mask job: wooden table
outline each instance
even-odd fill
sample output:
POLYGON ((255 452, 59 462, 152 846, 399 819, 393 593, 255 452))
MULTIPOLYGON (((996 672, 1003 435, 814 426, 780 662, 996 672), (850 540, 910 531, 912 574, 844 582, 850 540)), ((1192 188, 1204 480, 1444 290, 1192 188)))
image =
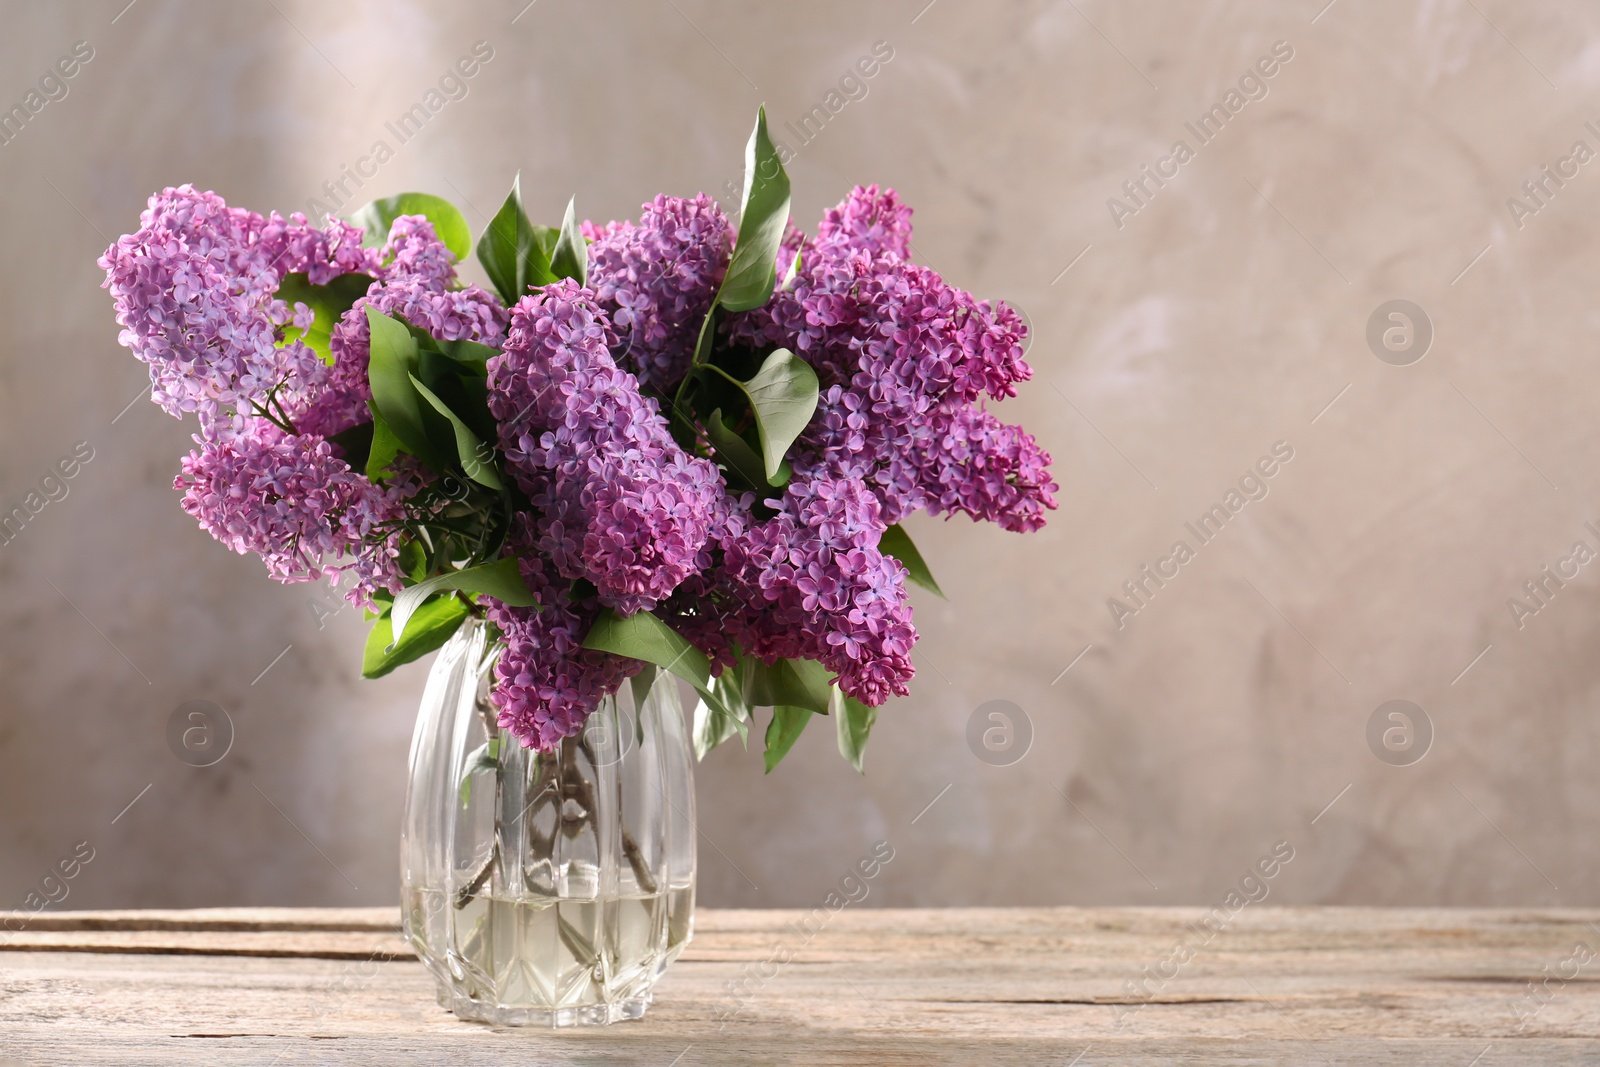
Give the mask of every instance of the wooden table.
POLYGON ((1337 1064, 1600 1064, 1600 912, 1565 910, 1423 910, 1247 907, 1219 932, 1203 926, 1200 908, 843 910, 811 938, 791 926, 804 912, 702 911, 693 944, 664 980, 646 1019, 599 1030, 508 1030, 461 1022, 436 1006, 432 980, 399 939, 397 913, 390 909, 43 913, 0 947, 0 1064, 382 1064, 632 1064, 683 1067, 705 1064, 1018 1064, 1092 1067, 1110 1063, 1337 1064))

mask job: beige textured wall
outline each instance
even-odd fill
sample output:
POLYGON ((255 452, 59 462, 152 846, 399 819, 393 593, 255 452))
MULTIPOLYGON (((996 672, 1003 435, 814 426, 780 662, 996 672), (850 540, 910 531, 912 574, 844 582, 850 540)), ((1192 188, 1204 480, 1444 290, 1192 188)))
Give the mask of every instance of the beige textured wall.
POLYGON ((1587 165, 1520 221, 1505 201, 1581 140, 1600 150, 1600 11, 1580 0, 1068 2, 753 5, 703 0, 589 6, 571 2, 251 4, 110 0, 82 5, 5 4, 0 14, 0 104, 9 105, 80 39, 95 57, 0 155, 0 504, 14 505, 80 440, 95 456, 0 555, 0 907, 11 905, 80 839, 95 849, 66 906, 376 903, 396 898, 395 836, 420 666, 375 684, 356 677, 363 626, 348 610, 319 623, 308 587, 278 587, 195 529, 169 488, 188 429, 135 398, 143 370, 120 348, 94 259, 159 186, 188 180, 259 210, 300 208, 480 39, 495 57, 358 195, 424 188, 454 198, 480 227, 518 167, 533 206, 552 219, 571 192, 594 218, 630 215, 655 191, 688 194, 736 177, 752 113, 764 99, 778 129, 822 101, 840 75, 881 39, 894 58, 790 165, 803 225, 858 181, 893 184, 917 210, 916 254, 962 286, 1022 306, 1034 323, 1036 380, 1001 412, 1033 429, 1055 454, 1063 507, 1048 530, 1026 540, 961 521, 912 524, 950 599, 917 595, 920 673, 911 696, 884 709, 863 779, 845 768, 825 730, 813 730, 773 776, 736 746, 716 752, 701 771, 703 900, 718 904, 813 904, 875 839, 896 849, 869 903, 1214 902, 1279 839, 1296 857, 1272 884, 1275 902, 1596 904, 1600 567, 1587 566, 1520 628, 1506 601, 1600 525, 1594 291, 1600 163, 1587 165), (238 726, 229 757, 202 771, 174 760, 163 737, 171 709, 193 698, 222 704, 238 726), (1425 308, 1436 333, 1425 359, 1406 367, 1380 362, 1364 338, 1374 308, 1401 297, 1425 308), (1395 767, 1368 748, 1367 718, 1391 698, 1420 704, 1436 734, 1421 762, 1395 767), (980 762, 966 741, 970 715, 991 700, 1012 701, 1032 723, 1032 748, 1009 767, 980 762), (1210 545, 1184 531, 1281 440, 1294 455, 1210 545), (1209 145, 1185 130, 1281 40, 1294 54, 1209 145), (1105 601, 1182 537, 1198 552, 1119 630, 1105 601), (1119 228, 1106 201, 1182 138, 1195 155, 1119 228))

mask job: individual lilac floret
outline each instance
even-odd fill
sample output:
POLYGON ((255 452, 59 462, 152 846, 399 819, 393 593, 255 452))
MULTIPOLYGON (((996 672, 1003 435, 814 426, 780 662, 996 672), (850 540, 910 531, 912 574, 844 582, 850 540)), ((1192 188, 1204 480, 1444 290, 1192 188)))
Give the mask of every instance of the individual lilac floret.
POLYGON ((571 598, 570 585, 534 548, 530 518, 520 515, 510 543, 525 581, 540 602, 540 609, 511 607, 487 597, 488 618, 503 633, 505 646, 495 665, 496 684, 490 697, 498 710, 498 724, 515 735, 524 747, 552 751, 564 737, 576 735, 602 699, 643 666, 641 662, 582 647, 582 640, 601 608, 597 597, 580 602, 571 598))
POLYGON ((489 406, 499 425, 501 446, 517 482, 541 514, 535 544, 566 578, 590 580, 599 591, 603 602, 627 614, 651 607, 694 571, 724 489, 719 473, 709 461, 688 456, 673 440, 654 400, 641 397, 636 378, 616 366, 609 352, 617 340, 593 293, 568 279, 524 297, 513 310, 511 327, 501 355, 489 359, 489 406))
POLYGON ((397 538, 380 527, 399 518, 403 488, 381 488, 355 472, 320 438, 290 435, 263 420, 255 419, 240 433, 220 440, 195 439, 202 447, 185 458, 173 487, 184 492, 182 506, 211 536, 238 553, 254 552, 262 558, 271 577, 285 583, 331 578, 352 571, 356 580, 349 599, 366 605, 375 591, 397 592, 401 586, 397 538))
POLYGON ((676 383, 688 367, 700 328, 722 281, 731 255, 731 232, 728 221, 713 199, 703 194, 691 199, 661 196, 643 206, 638 225, 612 223, 604 229, 588 226, 595 239, 589 250, 588 283, 628 349, 623 362, 643 383, 663 390, 676 383))
POLYGON ((470 340, 495 346, 503 339, 508 315, 491 294, 479 287, 449 288, 456 281, 452 254, 436 237, 431 224, 423 216, 401 216, 394 221, 384 254, 394 259, 380 270, 380 278, 335 325, 329 342, 334 366, 317 383, 319 387, 302 391, 294 411, 296 428, 329 436, 371 419, 366 403, 371 397, 368 370, 370 354, 370 327, 364 310, 370 306, 386 314, 398 315, 440 340, 470 340))
POLYGON ((917 638, 904 585, 906 568, 877 548, 885 527, 875 495, 857 480, 794 481, 788 486, 774 519, 731 528, 734 534, 723 541, 727 583, 744 610, 733 613, 726 622, 746 651, 771 664, 781 657, 816 658, 836 674, 841 690, 869 706, 879 705, 891 695, 905 695, 914 670, 909 653, 917 638))

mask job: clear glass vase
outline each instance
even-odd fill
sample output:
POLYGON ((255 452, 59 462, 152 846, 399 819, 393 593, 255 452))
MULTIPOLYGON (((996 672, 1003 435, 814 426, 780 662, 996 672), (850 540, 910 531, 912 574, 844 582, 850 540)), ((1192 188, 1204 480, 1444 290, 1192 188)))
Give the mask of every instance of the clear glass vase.
POLYGON ((651 1001, 653 985, 692 936, 696 855, 691 753, 675 682, 663 672, 652 685, 638 678, 601 704, 580 733, 549 754, 525 749, 497 725, 489 697, 494 653, 482 624, 470 619, 439 652, 427 681, 411 747, 409 784, 402 834, 402 880, 405 934, 438 982, 439 1002, 460 1017, 502 1025, 563 1026, 605 1024, 641 1016, 651 1001))

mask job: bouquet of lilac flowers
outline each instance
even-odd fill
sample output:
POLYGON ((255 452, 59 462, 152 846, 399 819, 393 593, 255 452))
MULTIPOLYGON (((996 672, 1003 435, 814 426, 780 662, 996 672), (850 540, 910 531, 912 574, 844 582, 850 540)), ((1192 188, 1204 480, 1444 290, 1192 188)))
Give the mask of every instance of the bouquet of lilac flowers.
POLYGON ((909 260, 910 212, 891 191, 858 187, 807 237, 789 223, 789 183, 761 115, 747 150, 745 191, 737 228, 710 197, 656 197, 634 222, 578 225, 571 202, 560 229, 530 223, 516 185, 475 248, 494 291, 460 283, 455 269, 473 247, 466 221, 448 201, 418 193, 373 202, 348 220, 260 215, 183 184, 152 197, 138 229, 102 256, 124 343, 150 368, 153 400, 174 416, 196 415, 200 430, 175 482, 185 510, 225 546, 259 555, 277 581, 346 580, 347 596, 374 618, 362 672, 374 678, 441 646, 470 616, 483 619, 500 646, 492 696, 501 727, 541 751, 576 733, 602 699, 641 671, 669 670, 699 691, 694 743, 700 755, 735 733, 746 738, 754 707, 773 708, 765 739, 769 771, 815 714, 835 715, 841 749, 857 767, 879 704, 907 691, 915 633, 906 582, 938 588, 900 522, 912 512, 963 513, 1021 533, 1039 528, 1055 504, 1048 457, 1031 436, 987 410, 1032 374, 1022 355, 1026 326, 1012 308, 979 300, 909 260))

